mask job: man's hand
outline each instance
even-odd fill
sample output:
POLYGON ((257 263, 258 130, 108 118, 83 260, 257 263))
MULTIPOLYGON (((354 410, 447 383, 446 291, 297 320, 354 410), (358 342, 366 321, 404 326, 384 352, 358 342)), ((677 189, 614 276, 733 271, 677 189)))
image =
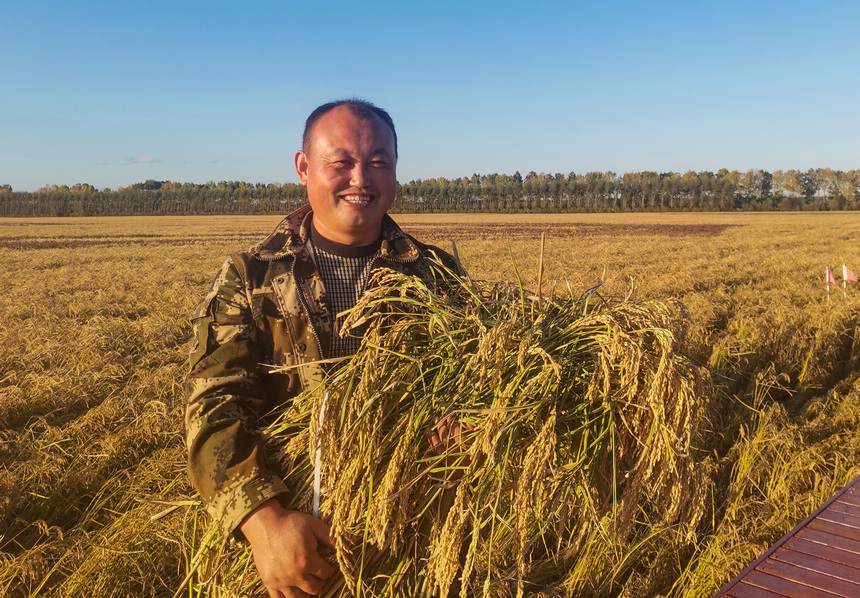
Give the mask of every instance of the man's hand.
POLYGON ((437 419, 428 439, 430 443, 431 451, 437 456, 441 455, 451 447, 456 447, 464 451, 468 450, 470 443, 466 442, 463 436, 463 431, 469 428, 460 424, 451 414, 440 421, 437 419))
POLYGON ((330 528, 319 519, 303 513, 284 509, 276 499, 270 499, 247 516, 240 525, 240 529, 251 545, 255 564, 261 579, 271 598, 300 598, 320 593, 325 582, 337 569, 318 553, 319 544, 334 548, 333 541, 329 534, 330 528))
MULTIPOLYGON (((466 433, 474 429, 468 424, 461 424, 454 416, 450 414, 441 420, 435 419, 434 426, 428 437, 430 450, 427 456, 433 455, 440 456, 449 451, 468 453, 473 440, 466 438, 466 433)), ((446 476, 449 486, 455 481, 461 479, 471 462, 471 457, 467 454, 460 456, 447 455, 442 461, 442 467, 447 468, 457 468, 446 476)), ((481 464, 482 458, 477 463, 481 464)))

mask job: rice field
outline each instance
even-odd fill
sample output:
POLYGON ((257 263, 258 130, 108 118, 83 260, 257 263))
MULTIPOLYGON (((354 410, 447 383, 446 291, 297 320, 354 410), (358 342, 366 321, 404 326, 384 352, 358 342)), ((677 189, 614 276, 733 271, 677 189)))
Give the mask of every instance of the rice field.
MULTIPOLYGON (((829 264, 839 277, 842 262, 860 272, 860 215, 846 213, 782 214, 470 215, 396 215, 404 230, 448 250, 452 240, 473 279, 512 281, 519 273, 524 287, 547 297, 596 287, 603 297, 679 302, 685 307, 675 316, 689 360, 704 372, 696 419, 690 425, 694 461, 704 474, 704 510, 691 532, 681 523, 626 561, 623 554, 589 554, 566 566, 593 576, 567 593, 585 596, 709 596, 860 471, 860 385, 858 381, 860 289, 852 282, 844 299, 840 287, 826 297, 823 268, 829 264)), ((208 523, 183 475, 183 367, 190 330, 188 317, 226 254, 263 238, 280 219, 268 217, 160 217, 68 219, 0 219, 0 272, 8 283, 0 311, 0 594, 11 596, 176 596, 205 594, 207 581, 193 571, 208 523)))

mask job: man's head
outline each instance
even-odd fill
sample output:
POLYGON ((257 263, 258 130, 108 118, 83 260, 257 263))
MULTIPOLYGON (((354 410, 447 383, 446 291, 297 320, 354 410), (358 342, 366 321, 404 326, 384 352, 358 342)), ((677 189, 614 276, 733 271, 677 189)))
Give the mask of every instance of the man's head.
POLYGON ((393 202, 396 190, 396 135, 390 118, 386 112, 369 103, 358 100, 349 100, 324 105, 313 112, 307 121, 302 150, 296 153, 294 161, 301 183, 307 187, 308 198, 314 213, 314 226, 320 234, 331 241, 351 245, 369 245, 379 237, 383 217, 393 202))

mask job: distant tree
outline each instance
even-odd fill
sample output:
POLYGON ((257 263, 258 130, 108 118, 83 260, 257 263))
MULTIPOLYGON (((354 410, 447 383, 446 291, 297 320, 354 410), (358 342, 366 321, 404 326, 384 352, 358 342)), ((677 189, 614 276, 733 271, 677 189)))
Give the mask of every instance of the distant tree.
POLYGON ((817 195, 823 199, 834 199, 838 194, 838 183, 839 173, 829 168, 820 168, 816 170, 818 182, 818 188, 817 195))
POLYGON ((136 183, 129 186, 131 190, 141 191, 144 190, 149 191, 156 190, 160 189, 163 184, 163 181, 157 181, 150 179, 144 182, 140 183, 136 183))
POLYGON ((737 202, 737 207, 741 209, 753 209, 758 210, 765 209, 769 209, 774 206, 771 202, 772 198, 773 177, 769 172, 755 169, 739 174, 736 179, 736 188, 735 195, 737 202))
POLYGON ((818 174, 816 170, 809 168, 811 169, 801 174, 802 190, 802 194, 804 198, 804 202, 807 206, 813 204, 815 199, 819 192, 820 187, 818 174))
POLYGON ((95 192, 95 188, 93 186, 86 183, 78 183, 69 188, 69 191, 73 193, 91 193, 95 192))
POLYGON ((838 209, 851 209, 856 200, 854 199, 857 192, 857 185, 855 181, 855 177, 852 170, 847 172, 838 172, 838 176, 835 191, 837 200, 841 197, 844 201, 843 207, 838 209))

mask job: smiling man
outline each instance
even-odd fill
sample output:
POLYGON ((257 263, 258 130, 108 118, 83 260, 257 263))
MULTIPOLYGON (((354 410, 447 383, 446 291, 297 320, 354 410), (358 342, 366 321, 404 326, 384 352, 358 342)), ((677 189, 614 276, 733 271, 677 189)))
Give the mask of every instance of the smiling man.
POLYGON ((396 190, 396 137, 390 117, 383 110, 368 108, 361 112, 354 104, 343 104, 327 110, 325 105, 312 113, 302 150, 295 154, 295 167, 302 184, 307 187, 308 199, 314 214, 313 225, 325 239, 348 246, 363 246, 373 244, 379 237, 383 217, 393 202, 396 190))
POLYGON ((308 204, 287 216, 265 241, 228 258, 193 317, 194 341, 189 361, 192 390, 186 411, 189 476, 225 535, 233 534, 250 542, 258 572, 271 597, 296 597, 318 593, 336 569, 317 552, 321 546, 331 546, 328 525, 311 515, 285 509, 281 502, 289 493, 280 476, 267 465, 261 431, 275 410, 289 403, 298 393, 320 383, 325 373, 321 359, 351 356, 360 346, 360 336, 336 334, 342 319, 336 315, 354 306, 366 288, 373 269, 388 268, 427 279, 436 278, 439 260, 449 269, 458 268, 450 256, 436 248, 424 245, 402 231, 387 214, 396 193, 397 136, 390 116, 383 110, 363 100, 345 100, 319 106, 306 121, 302 150, 296 153, 294 163, 302 184, 307 187, 308 204), (271 373, 271 366, 294 366, 284 373, 271 373))

